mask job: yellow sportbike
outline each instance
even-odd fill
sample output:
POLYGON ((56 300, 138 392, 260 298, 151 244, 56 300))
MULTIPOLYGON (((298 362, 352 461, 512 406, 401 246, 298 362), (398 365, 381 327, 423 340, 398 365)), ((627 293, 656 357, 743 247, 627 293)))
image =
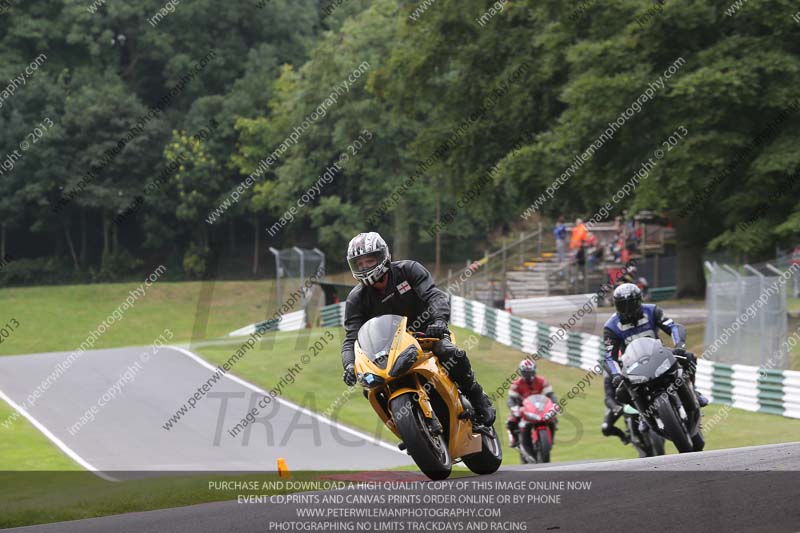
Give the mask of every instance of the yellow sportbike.
POLYGON ((473 420, 474 411, 468 400, 461 394, 431 349, 437 338, 426 338, 421 334, 407 331, 407 317, 395 315, 383 315, 369 320, 360 328, 355 346, 355 371, 359 382, 365 389, 371 405, 389 429, 401 439, 400 450, 406 450, 424 474, 435 480, 445 479, 450 475, 453 462, 462 461, 475 474, 490 474, 498 469, 502 461, 502 449, 494 428, 484 426, 473 420))

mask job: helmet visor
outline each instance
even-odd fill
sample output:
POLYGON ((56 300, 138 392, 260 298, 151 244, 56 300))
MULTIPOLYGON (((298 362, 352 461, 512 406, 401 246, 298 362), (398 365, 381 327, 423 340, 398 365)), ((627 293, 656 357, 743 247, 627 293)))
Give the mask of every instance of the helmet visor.
POLYGON ((615 300, 615 309, 620 316, 633 317, 638 316, 641 310, 641 300, 636 297, 631 297, 629 298, 615 300))
POLYGON ((386 258, 386 254, 385 250, 381 249, 372 252, 353 257, 348 259, 348 263, 352 273, 355 277, 360 278, 368 276, 374 269, 382 264, 386 258))

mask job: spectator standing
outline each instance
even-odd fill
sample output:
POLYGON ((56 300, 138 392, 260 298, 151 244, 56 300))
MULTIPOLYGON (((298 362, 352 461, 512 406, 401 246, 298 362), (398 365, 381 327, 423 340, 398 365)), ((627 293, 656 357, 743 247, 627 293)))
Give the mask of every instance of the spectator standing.
POLYGON ((603 251, 598 239, 592 231, 588 231, 586 235, 584 243, 586 247, 586 252, 589 268, 593 270, 602 259, 603 251))
POLYGON ((576 264, 578 265, 579 271, 582 270, 585 263, 585 248, 584 243, 587 233, 587 229, 581 218, 577 218, 575 222, 575 226, 572 231, 570 244, 570 248, 574 251, 576 264))
POLYGON ((576 218, 575 225, 572 231, 570 243, 570 249, 575 250, 580 249, 583 245, 584 240, 586 236, 587 230, 585 225, 581 218, 576 218))

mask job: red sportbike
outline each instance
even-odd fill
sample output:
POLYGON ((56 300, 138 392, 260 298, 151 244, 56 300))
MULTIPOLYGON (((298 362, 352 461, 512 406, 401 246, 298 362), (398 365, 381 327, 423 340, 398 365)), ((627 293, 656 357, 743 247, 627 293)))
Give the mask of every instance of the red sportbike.
POLYGON ((519 450, 521 463, 550 463, 550 453, 553 443, 553 436, 557 413, 556 406, 548 396, 538 394, 529 396, 524 400, 520 410, 519 434, 520 442, 519 450))

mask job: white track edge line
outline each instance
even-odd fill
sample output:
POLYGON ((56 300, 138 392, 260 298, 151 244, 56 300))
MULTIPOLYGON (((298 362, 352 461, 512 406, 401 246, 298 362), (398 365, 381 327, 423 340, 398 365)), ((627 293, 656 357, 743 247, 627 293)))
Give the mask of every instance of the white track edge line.
MULTIPOLYGON (((348 433, 363 439, 374 444, 401 454, 407 455, 396 446, 334 421, 315 412, 282 398, 276 395, 275 399, 280 403, 310 416, 348 433)), ((194 360, 203 366, 213 371, 218 371, 218 367, 213 366, 205 360, 196 354, 182 347, 171 345, 166 345, 168 347, 180 352, 194 360)), ((269 393, 263 389, 227 371, 224 376, 256 392, 265 396, 269 396, 269 393)))
POLYGON ((0 397, 27 419, 63 452, 85 469, 92 472, 99 477, 107 481, 118 482, 119 480, 102 472, 80 456, 23 408, 15 402, 0 389, 0 397))

